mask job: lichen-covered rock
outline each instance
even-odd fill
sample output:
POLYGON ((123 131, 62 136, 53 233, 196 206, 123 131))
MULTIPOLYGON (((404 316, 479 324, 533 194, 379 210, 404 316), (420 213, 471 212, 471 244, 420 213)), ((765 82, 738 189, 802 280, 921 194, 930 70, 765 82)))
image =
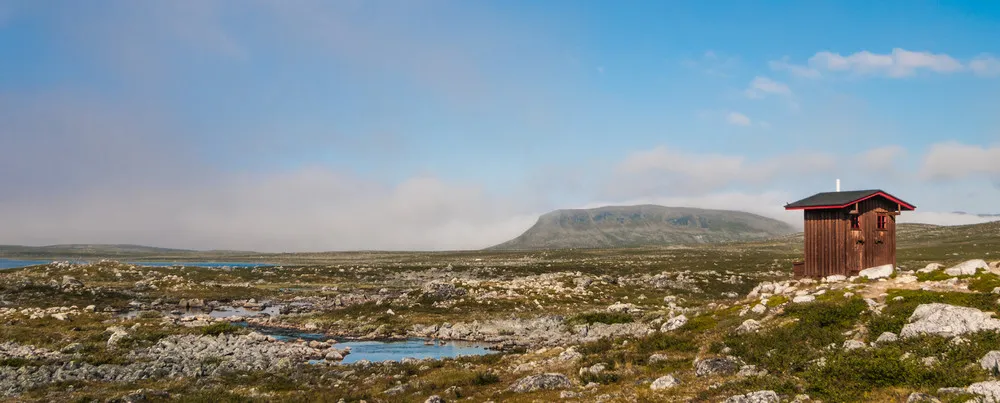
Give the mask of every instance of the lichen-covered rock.
POLYGON ((945 273, 950 276, 969 275, 974 275, 979 270, 989 270, 989 266, 983 259, 973 259, 961 263, 955 266, 945 269, 945 273))
POLYGON ((509 390, 516 393, 526 393, 541 390, 567 389, 573 387, 568 377, 562 374, 556 373, 547 373, 545 374, 533 375, 522 378, 512 385, 509 390))
POLYGON ((739 360, 734 357, 717 357, 715 358, 710 358, 698 361, 695 365, 696 373, 697 376, 722 375, 727 375, 735 373, 739 370, 741 363, 739 360))
POLYGON ((432 395, 426 399, 424 403, 445 403, 444 399, 437 395, 432 395))
POLYGON ((723 402, 728 403, 777 403, 781 401, 774 391, 766 390, 762 390, 741 395, 731 396, 723 402))
POLYGON ((667 375, 657 379, 653 381, 650 387, 651 390, 660 390, 672 388, 680 384, 672 375, 667 375))
POLYGON ((1000 374, 1000 351, 993 350, 989 352, 980 359, 980 366, 984 369, 988 371, 995 376, 1000 374))
POLYGON ((1000 320, 993 318, 988 314, 974 308, 956 306, 940 303, 920 304, 910 317, 909 323, 904 326, 899 336, 903 338, 908 338, 920 335, 936 335, 946 337, 951 337, 974 332, 989 330, 1000 330, 1000 320))
POLYGON ((985 403, 1000 403, 1000 381, 986 381, 972 384, 966 388, 966 391, 971 394, 977 395, 979 401, 985 403))

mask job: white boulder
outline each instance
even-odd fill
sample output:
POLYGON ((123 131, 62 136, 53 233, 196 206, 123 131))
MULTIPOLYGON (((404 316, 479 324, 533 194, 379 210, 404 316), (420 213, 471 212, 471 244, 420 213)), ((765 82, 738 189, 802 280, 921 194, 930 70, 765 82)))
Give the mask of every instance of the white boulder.
POLYGON ((801 296, 797 296, 793 298, 792 302, 795 303, 805 303, 815 301, 816 297, 812 295, 803 295, 801 296))
POLYGON ((972 259, 974 260, 969 260, 944 270, 949 276, 972 275, 976 274, 978 270, 982 269, 985 270, 989 270, 989 266, 983 259, 972 259))
POLYGON ((867 279, 872 279, 889 278, 893 273, 895 267, 891 264, 887 264, 885 265, 877 266, 865 269, 860 271, 858 276, 869 278, 867 279))
POLYGON ((928 273, 936 271, 942 268, 943 266, 942 264, 938 263, 929 263, 929 264, 924 267, 925 268, 919 269, 918 268, 917 273, 928 273))
POLYGON ((742 395, 738 395, 730 397, 723 402, 726 403, 776 403, 781 402, 775 391, 765 390, 763 391, 758 391, 749 393, 742 395))
POLYGON ((1000 330, 1000 320, 993 318, 988 314, 974 308, 956 306, 940 303, 933 303, 929 304, 920 304, 909 318, 909 323, 904 326, 899 336, 905 338, 928 334, 948 337, 988 330, 1000 330))
POLYGON ((972 384, 966 388, 967 392, 978 396, 977 402, 992 403, 1000 403, 1000 381, 986 381, 972 384))
POLYGON ((651 390, 660 390, 672 388, 680 384, 674 377, 670 375, 666 375, 657 379, 653 381, 650 387, 651 390))
POLYGON ((736 328, 736 332, 740 334, 757 332, 761 327, 760 323, 753 319, 747 319, 738 327, 736 328))

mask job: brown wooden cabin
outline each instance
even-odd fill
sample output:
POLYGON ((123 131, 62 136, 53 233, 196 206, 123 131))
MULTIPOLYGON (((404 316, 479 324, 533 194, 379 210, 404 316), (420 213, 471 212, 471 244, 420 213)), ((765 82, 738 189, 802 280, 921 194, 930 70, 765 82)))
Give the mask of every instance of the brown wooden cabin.
POLYGON ((842 191, 820 193, 786 205, 785 210, 804 210, 805 261, 793 264, 794 277, 809 277, 818 278, 838 274, 848 276, 857 275, 862 269, 889 264, 896 265, 896 216, 902 212, 915 210, 914 206, 881 190, 842 191))

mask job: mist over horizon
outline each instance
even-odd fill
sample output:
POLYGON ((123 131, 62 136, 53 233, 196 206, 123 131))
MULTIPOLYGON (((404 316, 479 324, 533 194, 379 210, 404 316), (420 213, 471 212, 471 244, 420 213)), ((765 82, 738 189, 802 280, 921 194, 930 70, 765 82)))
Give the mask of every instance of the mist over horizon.
POLYGON ((847 4, 763 6, 737 3, 721 9, 704 4, 649 4, 611 14, 607 4, 472 2, 179 1, 155 3, 108 1, 101 7, 68 2, 54 8, 35 2, 0 0, 0 245, 133 244, 197 250, 222 249, 266 252, 368 250, 476 250, 510 240, 532 226, 541 214, 558 209, 641 204, 746 211, 801 226, 801 212, 784 212, 784 204, 833 188, 838 177, 844 190, 880 188, 918 206, 899 221, 952 225, 999 220, 974 214, 1000 214, 1000 45, 985 34, 999 29, 997 20, 966 13, 956 6, 914 4, 904 10, 883 5, 862 13, 847 4))

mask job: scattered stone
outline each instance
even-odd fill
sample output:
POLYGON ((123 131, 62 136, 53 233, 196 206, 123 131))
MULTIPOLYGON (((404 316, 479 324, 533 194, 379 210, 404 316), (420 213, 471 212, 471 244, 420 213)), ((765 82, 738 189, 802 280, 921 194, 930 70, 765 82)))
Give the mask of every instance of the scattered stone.
POLYGON ((723 402, 726 403, 779 403, 780 399, 774 391, 764 390, 730 397, 723 402))
POLYGON ((747 377, 760 376, 764 376, 768 374, 768 371, 765 369, 759 369, 754 365, 745 365, 740 368, 738 375, 741 376, 747 377))
POLYGON ((792 302, 795 303, 806 303, 810 302, 815 301, 816 297, 812 295, 803 295, 801 296, 797 296, 793 298, 792 302))
POLYGON ((650 387, 651 390, 660 390, 672 388, 679 385, 681 383, 671 375, 667 375, 657 379, 653 381, 650 387))
POLYGON ((847 277, 844 275, 831 275, 822 279, 823 282, 833 283, 846 281, 847 277))
POLYGON ((875 279, 888 278, 894 273, 894 267, 891 263, 886 265, 876 266, 862 270, 858 273, 860 277, 864 277, 870 279, 875 279))
POLYGON ((579 396, 578 393, 571 391, 567 391, 565 390, 560 392, 560 398, 563 399, 570 399, 575 398, 579 396))
POLYGON ((608 306, 607 310, 608 312, 627 313, 641 312, 642 310, 635 305, 630 303, 621 303, 619 302, 608 306))
POLYGON ((654 363, 666 361, 670 360, 670 357, 664 354, 660 354, 658 353, 656 354, 652 354, 648 359, 648 363, 652 364, 654 363))
POLYGON ((848 351, 858 349, 865 348, 867 344, 862 341, 856 340, 847 340, 842 344, 843 349, 848 351))
POLYGON ((949 337, 986 330, 1000 330, 1000 319, 994 319, 988 314, 974 308, 956 306, 940 303, 932 303, 930 304, 920 304, 909 318, 909 323, 904 326, 899 336, 905 338, 928 334, 949 337))
POLYGON ((894 342, 898 340, 898 336, 894 333, 890 332, 884 332, 876 339, 876 343, 887 343, 894 342))
POLYGON ((559 359, 563 361, 573 361, 579 359, 584 356, 576 350, 575 346, 569 348, 564 351, 559 355, 559 359))
POLYGON ((425 284, 422 288, 424 295, 441 300, 448 300, 460 297, 466 295, 467 291, 463 288, 460 288, 451 283, 435 281, 425 284))
POLYGON ((975 275, 979 269, 989 270, 989 266, 983 259, 972 259, 974 260, 969 260, 944 270, 950 276, 969 275, 975 275))
POLYGON ((757 332, 761 327, 760 323, 758 321, 751 319, 747 319, 739 326, 735 330, 737 334, 753 333, 757 332))
POLYGON ((437 395, 432 395, 425 400, 424 403, 445 403, 444 399, 437 395))
POLYGON ((942 264, 938 263, 931 263, 927 265, 926 264, 925 268, 919 269, 918 268, 917 273, 928 273, 936 271, 942 268, 943 266, 942 264))
POLYGON ((895 282, 898 284, 907 284, 914 283, 918 282, 918 278, 916 276, 912 275, 900 275, 895 278, 895 282))
POLYGON ((737 372, 741 363, 735 357, 718 357, 714 358, 710 358, 698 361, 695 365, 697 376, 722 375, 729 375, 737 372))
POLYGON ((939 360, 935 357, 931 356, 929 357, 924 357, 921 359, 921 363, 926 367, 932 367, 938 364, 939 360))
POLYGON ((767 309, 766 305, 762 304, 758 304, 753 307, 750 311, 756 314, 763 314, 765 313, 767 309))
POLYGON ((662 325, 660 330, 663 332, 672 331, 677 329, 681 327, 687 323, 688 319, 685 315, 681 314, 681 315, 671 318, 662 325))
POLYGON ((906 403, 915 403, 922 402, 937 403, 941 403, 940 400, 930 395, 922 393, 914 392, 907 397, 906 403))
POLYGON ((562 374, 556 373, 548 373, 544 374, 528 376, 520 379, 508 389, 516 393, 526 393, 541 390, 567 389, 573 387, 568 377, 562 374))

